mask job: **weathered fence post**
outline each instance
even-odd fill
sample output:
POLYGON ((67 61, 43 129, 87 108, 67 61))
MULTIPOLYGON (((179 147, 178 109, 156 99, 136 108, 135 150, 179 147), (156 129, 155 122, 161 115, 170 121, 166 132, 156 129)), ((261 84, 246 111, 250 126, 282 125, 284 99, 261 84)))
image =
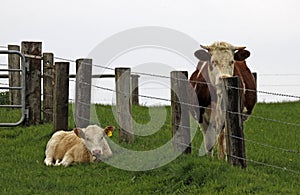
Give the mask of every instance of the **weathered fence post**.
POLYGON ((53 53, 43 53, 43 110, 44 122, 49 122, 53 121, 53 83, 52 85, 53 79, 53 68, 54 58, 53 53))
POLYGON ((171 71, 171 107, 172 123, 173 147, 178 151, 186 153, 191 153, 191 147, 190 126, 190 122, 188 106, 188 95, 187 91, 189 83, 188 82, 188 71, 171 71))
POLYGON ((138 81, 139 79, 139 75, 131 75, 131 82, 132 90, 131 88, 132 98, 132 105, 139 105, 139 85, 138 87, 139 83, 138 81))
MULTIPOLYGON (((254 78, 255 82, 255 87, 256 85, 255 89, 257 89, 257 74, 258 73, 254 72, 252 74, 254 78)), ((257 95, 256 97, 256 102, 257 100, 257 95)))
POLYGON ((41 123, 41 75, 42 43, 40 42, 22 42, 21 45, 21 52, 25 55, 27 64, 29 65, 28 70, 26 74, 26 106, 29 110, 29 117, 27 123, 27 125, 33 125, 41 123))
MULTIPOLYGON (((21 105, 21 90, 14 90, 10 89, 9 92, 9 98, 11 105, 21 105)), ((21 83, 20 72, 9 72, 9 87, 20 87, 21 85, 21 83)), ((8 57, 8 69, 20 69, 20 56, 19 56, 15 54, 9 54, 8 57)), ((16 45, 8 45, 8 50, 13 50, 20 51, 20 46, 16 45)))
POLYGON ((227 106, 226 111, 225 131, 226 143, 226 150, 228 162, 233 165, 240 166, 244 169, 246 168, 246 154, 245 149, 244 134, 242 117, 240 113, 242 113, 242 104, 240 80, 239 77, 231 77, 223 79, 223 80, 227 94, 225 98, 226 106, 227 106))
POLYGON ((119 127, 119 141, 122 142, 124 141, 129 143, 133 143, 134 140, 134 136, 132 128, 132 119, 131 114, 132 104, 130 96, 130 88, 131 90, 130 84, 131 86, 130 78, 131 72, 130 68, 116 68, 115 71, 116 93, 116 108, 117 120, 119 127))
POLYGON ((75 103, 75 121, 76 127, 79 127, 84 128, 88 126, 90 122, 90 113, 91 95, 92 73, 92 59, 80 59, 76 60, 76 82, 75 103))
POLYGON ((55 78, 54 97, 53 113, 54 113, 53 119, 54 127, 54 131, 61 130, 67 130, 68 128, 68 114, 69 84, 69 62, 56 62, 55 65, 55 78))

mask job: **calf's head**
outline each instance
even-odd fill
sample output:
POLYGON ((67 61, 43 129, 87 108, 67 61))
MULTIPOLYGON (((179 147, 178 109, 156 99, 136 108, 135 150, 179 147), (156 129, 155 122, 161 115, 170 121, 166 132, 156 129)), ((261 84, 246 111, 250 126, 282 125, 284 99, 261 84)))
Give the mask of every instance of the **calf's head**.
POLYGON ((114 127, 112 126, 108 126, 104 129, 96 125, 90 125, 86 128, 76 128, 74 129, 74 133, 83 140, 84 144, 88 150, 96 159, 97 160, 99 160, 101 156, 109 146, 108 145, 105 139, 105 135, 111 136, 111 134, 114 129, 114 127))
POLYGON ((207 52, 203 50, 199 50, 195 52, 195 55, 199 60, 204 61, 208 61, 209 63, 209 69, 208 71, 210 79, 212 84, 217 85, 221 82, 220 78, 232 77, 234 72, 234 62, 237 61, 243 61, 250 56, 250 52, 246 50, 245 51, 245 47, 237 47, 225 42, 216 42, 209 46, 205 46, 201 45, 203 49, 207 50, 207 52))

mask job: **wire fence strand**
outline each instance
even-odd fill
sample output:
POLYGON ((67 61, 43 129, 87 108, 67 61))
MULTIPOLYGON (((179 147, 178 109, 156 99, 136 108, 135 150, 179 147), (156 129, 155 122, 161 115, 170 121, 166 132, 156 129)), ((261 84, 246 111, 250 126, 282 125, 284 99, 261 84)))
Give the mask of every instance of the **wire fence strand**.
POLYGON ((238 157, 239 156, 230 155, 231 157, 242 160, 247 160, 245 161, 250 162, 261 165, 273 168, 278 169, 289 172, 296 174, 299 174, 300 176, 300 171, 298 171, 286 168, 287 167, 281 167, 277 165, 268 164, 268 163, 261 162, 254 160, 246 158, 238 157))

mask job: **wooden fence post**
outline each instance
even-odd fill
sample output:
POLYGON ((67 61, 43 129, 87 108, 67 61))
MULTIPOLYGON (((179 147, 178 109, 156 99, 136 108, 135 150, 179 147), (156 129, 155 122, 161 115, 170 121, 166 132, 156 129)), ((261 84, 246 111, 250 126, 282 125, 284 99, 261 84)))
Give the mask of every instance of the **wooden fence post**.
MULTIPOLYGON (((258 73, 254 72, 252 74, 254 78, 255 82, 255 87, 256 85, 255 89, 257 90, 257 74, 258 73)), ((256 97, 256 103, 257 101, 257 95, 256 97)))
MULTIPOLYGON (((21 85, 21 81, 20 72, 9 72, 9 87, 20 87, 21 85)), ((9 92, 9 98, 11 105, 21 105, 21 90, 14 90, 10 89, 9 92)), ((20 69, 20 56, 19 56, 15 54, 9 54, 8 57, 8 69, 20 69)), ((8 50, 13 50, 20 51, 20 46, 16 45, 8 45, 8 50)))
POLYGON ((54 126, 54 131, 61 130, 67 130, 68 128, 68 114, 69 84, 69 62, 56 62, 55 65, 55 78, 54 97, 54 101, 53 110, 54 114, 53 118, 54 126))
POLYGON ((132 98, 132 105, 139 105, 139 85, 138 87, 139 83, 139 75, 131 75, 131 80, 132 84, 131 82, 132 90, 131 88, 132 98))
POLYGON ((130 68, 116 68, 115 71, 116 93, 116 108, 117 120, 119 127, 119 141, 122 142, 124 141, 129 143, 133 143, 134 139, 134 136, 132 128, 132 119, 131 114, 132 104, 130 94, 130 88, 131 83, 130 78, 131 72, 130 68))
POLYGON ((41 123, 41 75, 42 43, 40 42, 22 42, 21 45, 21 52, 25 55, 26 59, 26 63, 27 62, 29 66, 28 70, 26 74, 26 108, 29 109, 29 117, 27 122, 25 123, 28 125, 35 125, 41 123))
POLYGON ((227 95, 225 96, 226 108, 225 132, 226 142, 226 148, 227 158, 229 163, 236 166, 240 166, 244 169, 246 169, 246 154, 245 149, 244 134, 242 116, 238 113, 242 113, 242 109, 241 86, 239 77, 232 77, 223 79, 227 95))
POLYGON ((187 103, 189 102, 187 93, 188 85, 188 71, 171 71, 171 105, 172 125, 172 129, 173 141, 172 139, 174 149, 180 152, 191 153, 191 145, 190 128, 190 124, 189 111, 187 103))
POLYGON ((44 122, 49 122, 53 121, 53 82, 52 84, 53 78, 53 68, 54 58, 53 53, 43 53, 43 110, 44 122))
POLYGON ((88 126, 90 122, 90 113, 91 95, 92 73, 92 59, 79 59, 77 60, 76 61, 76 81, 75 102, 75 121, 76 127, 84 128, 88 126))

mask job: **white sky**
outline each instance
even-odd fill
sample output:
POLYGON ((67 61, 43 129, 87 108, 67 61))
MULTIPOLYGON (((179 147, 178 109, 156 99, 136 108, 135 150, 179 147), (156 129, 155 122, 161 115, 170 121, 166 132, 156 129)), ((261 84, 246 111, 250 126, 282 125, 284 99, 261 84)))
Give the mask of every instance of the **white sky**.
MULTIPOLYGON (((107 38, 122 31, 136 27, 151 26, 167 27, 185 33, 202 44, 210 44, 215 41, 227 41, 236 45, 246 46, 251 53, 250 57, 247 61, 252 71, 258 72, 258 89, 281 93, 300 95, 300 65, 295 59, 299 55, 300 35, 300 0, 254 0, 250 1, 236 0, 153 0, 149 1, 135 0, 107 0, 65 1, 53 0, 49 1, 27 0, 2 0, 0 10, 1 25, 0 30, 0 46, 11 44, 19 44, 23 41, 43 41, 43 52, 54 52, 56 56, 74 59, 87 56, 92 49, 107 38), (267 76, 262 74, 299 74, 298 76, 267 76), (286 85, 284 86, 269 86, 271 85, 286 85)), ((283 100, 279 97, 265 96, 261 95, 259 101, 283 100)), ((193 70, 189 69, 189 76, 193 70)))

